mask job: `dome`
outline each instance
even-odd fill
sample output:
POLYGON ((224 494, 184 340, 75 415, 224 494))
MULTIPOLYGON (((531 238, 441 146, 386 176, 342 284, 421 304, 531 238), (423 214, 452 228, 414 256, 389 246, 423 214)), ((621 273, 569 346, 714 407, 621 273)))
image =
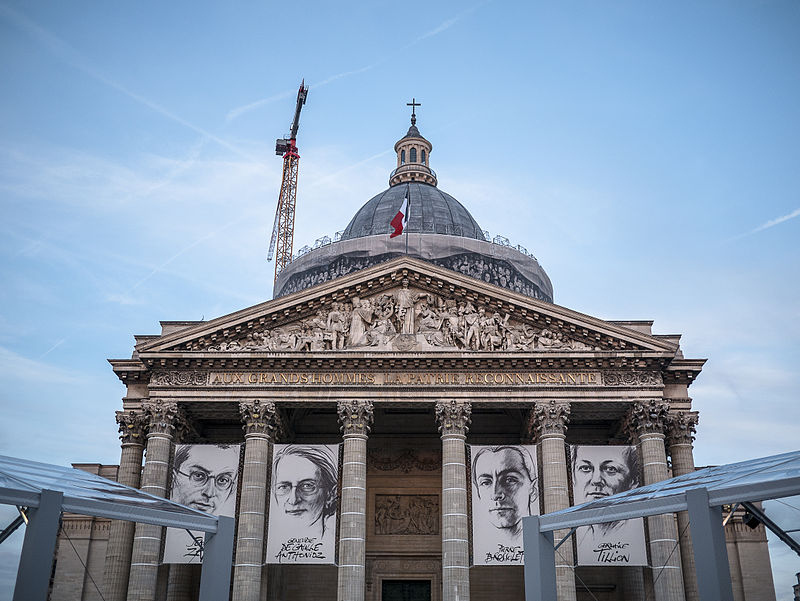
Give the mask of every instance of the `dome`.
POLYGON ((409 233, 424 233, 443 234, 484 240, 483 230, 466 208, 453 197, 431 185, 420 183, 408 183, 395 185, 375 196, 363 205, 354 216, 341 235, 341 240, 348 240, 368 236, 387 234, 393 231, 390 222, 400 208, 407 192, 409 203, 409 216, 407 228, 409 233))
POLYGON ((277 274, 273 293, 275 298, 306 289, 351 273, 404 255, 417 258, 473 278, 546 302, 553 302, 553 290, 549 277, 535 258, 522 249, 487 240, 482 229, 469 212, 458 200, 438 188, 436 174, 430 167, 430 157, 433 147, 416 126, 416 118, 412 111, 412 122, 407 134, 395 143, 396 167, 389 177, 389 188, 371 198, 356 213, 342 232, 332 243, 329 238, 318 240, 313 249, 306 247, 277 274), (390 223, 408 197, 408 221, 401 236, 389 237, 394 230, 390 223))

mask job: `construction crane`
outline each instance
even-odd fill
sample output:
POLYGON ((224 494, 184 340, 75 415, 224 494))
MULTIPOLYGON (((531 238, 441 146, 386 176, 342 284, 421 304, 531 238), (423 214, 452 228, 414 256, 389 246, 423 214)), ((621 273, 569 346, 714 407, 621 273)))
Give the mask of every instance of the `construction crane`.
POLYGON ((296 196, 298 178, 299 156, 296 141, 301 110, 306 101, 308 90, 303 80, 298 91, 294 118, 287 138, 280 138, 276 140, 276 155, 283 155, 283 174, 267 259, 268 263, 275 257, 275 283, 279 274, 292 260, 294 225, 295 218, 296 196), (275 252, 277 242, 277 254, 275 252))

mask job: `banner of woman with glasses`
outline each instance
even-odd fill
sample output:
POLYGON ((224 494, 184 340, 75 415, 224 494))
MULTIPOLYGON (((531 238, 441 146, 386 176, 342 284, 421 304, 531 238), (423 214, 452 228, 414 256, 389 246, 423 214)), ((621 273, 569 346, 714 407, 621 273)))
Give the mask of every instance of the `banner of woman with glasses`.
MULTIPOLYGON (((172 485, 169 496, 171 500, 210 514, 234 517, 236 513, 237 490, 240 455, 240 445, 177 444, 173 464, 172 485)), ((164 555, 164 563, 198 563, 202 562, 204 533, 172 528, 167 528, 164 555)))
POLYGON ((295 564, 333 564, 335 560, 336 515, 338 507, 337 489, 339 445, 274 444, 273 454, 267 550, 266 563, 295 564))

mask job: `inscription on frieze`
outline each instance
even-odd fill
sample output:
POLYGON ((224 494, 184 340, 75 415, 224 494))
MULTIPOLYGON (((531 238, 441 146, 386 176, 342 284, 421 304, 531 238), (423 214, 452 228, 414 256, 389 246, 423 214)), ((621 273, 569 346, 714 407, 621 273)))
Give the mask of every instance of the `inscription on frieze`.
POLYGON ((375 499, 375 535, 439 535, 439 497, 435 495, 402 495, 376 494, 375 499))
POLYGON ((159 387, 203 386, 220 387, 273 387, 278 386, 311 387, 327 386, 432 387, 538 387, 544 388, 561 387, 651 387, 664 385, 660 373, 649 371, 529 371, 444 371, 440 372, 356 371, 309 372, 287 371, 236 371, 160 370, 153 373, 149 385, 159 387))
POLYGON ((442 372, 284 372, 262 371, 231 371, 229 372, 210 372, 209 382, 211 386, 235 387, 242 386, 351 386, 437 387, 448 386, 510 387, 519 386, 557 387, 568 386, 597 386, 600 382, 600 371, 535 371, 513 372, 454 371, 442 372))

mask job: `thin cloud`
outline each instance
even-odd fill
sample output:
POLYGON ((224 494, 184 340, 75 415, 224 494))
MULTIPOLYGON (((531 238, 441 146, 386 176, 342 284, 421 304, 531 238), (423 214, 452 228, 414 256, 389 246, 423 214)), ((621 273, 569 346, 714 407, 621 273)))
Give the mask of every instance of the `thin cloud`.
POLYGON ((219 228, 197 239, 174 254, 165 261, 156 267, 149 273, 141 279, 127 292, 126 296, 128 296, 143 284, 161 271, 178 258, 190 250, 209 239, 243 221, 250 218, 251 210, 243 214, 239 217, 231 221, 219 228))
POLYGON ((79 69, 91 77, 114 89, 133 100, 149 108, 155 112, 175 122, 204 136, 237 155, 255 163, 259 162, 257 158, 253 157, 221 138, 189 122, 165 108, 118 83, 102 74, 90 65, 89 61, 69 45, 21 13, 4 4, 0 4, 0 13, 19 28, 36 40, 58 58, 75 68, 79 69))
POLYGON ((768 229, 786 221, 790 220, 800 215, 800 208, 795 209, 795 210, 788 214, 768 221, 749 232, 751 234, 759 232, 768 229))
MULTIPOLYGON (((288 90, 273 95, 230 110, 226 116, 226 122, 230 122, 246 113, 281 99, 293 96, 297 90, 288 90)), ((346 71, 330 76, 318 83, 309 86, 309 89, 316 89, 329 84, 337 80, 371 70, 381 62, 378 62, 358 69, 346 71)))
MULTIPOLYGON (((309 86, 310 89, 315 89, 329 84, 340 79, 360 74, 369 71, 382 64, 398 54, 403 52, 424 40, 435 36, 450 28, 463 18, 492 1, 488 0, 472 7, 444 21, 436 27, 418 37, 408 44, 402 47, 396 52, 386 56, 373 63, 360 68, 341 72, 330 76, 318 83, 309 86)), ((281 99, 294 95, 295 90, 281 92, 263 99, 252 102, 230 110, 226 116, 226 122, 232 121, 246 113, 281 99)))
POLYGON ((416 41, 420 41, 425 39, 439 34, 450 28, 462 18, 462 15, 460 15, 455 17, 448 19, 443 22, 435 28, 425 33, 419 37, 416 41))
POLYGON ((7 382, 42 382, 42 374, 47 374, 48 381, 59 383, 74 383, 81 380, 78 376, 70 372, 41 361, 30 359, 19 354, 8 348, 0 346, 0 376, 7 382))
POLYGON ((40 355, 39 359, 41 359, 48 355, 51 352, 61 345, 65 342, 66 342, 66 338, 63 338, 59 340, 54 344, 46 351, 41 355, 40 355))
POLYGON ((451 18, 447 19, 433 29, 423 34, 417 38, 410 44, 406 48, 424 40, 428 38, 433 37, 447 30, 465 17, 492 1, 493 0, 488 0, 465 10, 451 18))
POLYGON ((768 229, 797 217, 800 216, 800 207, 790 213, 768 221, 745 233, 730 238, 725 242, 732 242, 768 229))
POLYGON ((292 96, 296 91, 288 90, 276 94, 233 109, 228 112, 225 118, 226 122, 231 122, 243 114, 271 103, 278 100, 292 96))
POLYGON ((373 155, 338 170, 334 172, 309 182, 308 186, 313 188, 334 179, 339 176, 356 168, 395 151, 389 149, 373 155))

